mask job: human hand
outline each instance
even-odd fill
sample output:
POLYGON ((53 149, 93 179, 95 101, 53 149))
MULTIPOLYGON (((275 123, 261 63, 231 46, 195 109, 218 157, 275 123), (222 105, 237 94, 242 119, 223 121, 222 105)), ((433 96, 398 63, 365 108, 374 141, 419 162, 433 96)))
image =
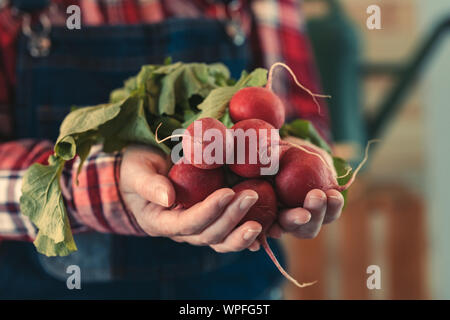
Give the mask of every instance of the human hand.
MULTIPOLYGON (((277 223, 274 224, 269 231, 269 236, 279 238, 283 232, 290 233, 299 238, 314 238, 319 232, 322 225, 335 221, 341 214, 344 203, 344 199, 342 195, 338 190, 330 189, 325 192, 319 189, 312 189, 306 196, 303 208, 296 208, 283 210, 278 214, 277 223)), ((319 148, 307 141, 293 137, 286 137, 285 141, 306 147, 312 151, 318 152, 334 171, 333 158, 325 151, 319 148)))
POLYGON ((127 207, 131 211, 142 230, 151 236, 167 237, 178 242, 186 242, 193 245, 208 246, 218 252, 225 252, 240 251, 246 249, 256 250, 258 245, 255 240, 262 230, 261 225, 254 221, 249 221, 237 227, 238 224, 258 198, 257 192, 246 190, 236 195, 233 190, 227 188, 219 189, 210 195, 203 201, 186 210, 173 205, 176 197, 174 187, 166 176, 171 164, 162 153, 152 147, 144 146, 130 146, 125 150, 121 164, 119 186, 122 196, 127 207))

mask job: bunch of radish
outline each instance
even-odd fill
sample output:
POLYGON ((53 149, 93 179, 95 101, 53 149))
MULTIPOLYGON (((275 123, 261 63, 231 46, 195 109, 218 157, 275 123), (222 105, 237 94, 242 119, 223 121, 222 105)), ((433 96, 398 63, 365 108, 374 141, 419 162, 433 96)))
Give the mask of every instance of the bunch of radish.
POLYGON ((190 125, 182 136, 183 159, 174 164, 169 173, 169 177, 174 185, 178 204, 188 208, 203 200, 210 194, 220 188, 231 187, 236 193, 249 189, 258 193, 258 201, 254 204, 239 224, 252 220, 261 224, 262 230, 258 240, 270 258, 284 276, 300 288, 314 283, 299 283, 284 270, 275 257, 267 242, 267 234, 270 228, 277 221, 277 213, 280 208, 289 208, 302 207, 307 193, 314 188, 324 190, 335 189, 342 191, 348 189, 365 160, 360 165, 353 173, 348 183, 342 186, 338 185, 338 178, 330 154, 316 147, 294 145, 279 139, 278 131, 285 121, 285 113, 282 101, 271 89, 273 69, 277 66, 284 66, 291 74, 296 84, 309 93, 317 104, 315 97, 325 97, 311 92, 299 83, 290 69, 285 64, 275 63, 270 70, 266 87, 249 87, 239 90, 229 102, 229 112, 234 124, 231 130, 242 130, 255 129, 257 134, 256 154, 277 152, 279 167, 277 173, 271 176, 261 175, 261 169, 268 166, 260 161, 250 162, 249 159, 254 151, 249 148, 249 139, 245 139, 244 161, 237 161, 237 141, 221 121, 211 118, 203 118, 195 121, 201 122, 202 132, 195 134, 195 122, 190 125), (217 130, 223 137, 221 154, 214 154, 214 159, 220 159, 219 163, 212 162, 207 159, 195 159, 196 151, 203 155, 211 146, 211 139, 204 139, 203 133, 209 130, 217 130), (234 185, 227 183, 225 166, 235 174, 241 177, 240 182, 234 185), (261 133, 268 135, 262 140, 261 133), (265 141, 264 145, 260 141, 265 141))

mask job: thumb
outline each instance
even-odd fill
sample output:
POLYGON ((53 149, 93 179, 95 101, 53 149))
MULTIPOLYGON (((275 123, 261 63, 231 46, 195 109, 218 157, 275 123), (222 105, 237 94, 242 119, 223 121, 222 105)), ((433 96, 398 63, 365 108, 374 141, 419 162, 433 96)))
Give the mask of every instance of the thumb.
POLYGON ((175 200, 175 191, 173 186, 169 179, 165 176, 167 174, 169 167, 167 160, 160 154, 150 149, 138 147, 128 149, 130 150, 126 157, 126 169, 122 172, 127 175, 124 178, 128 181, 128 185, 132 187, 133 191, 146 200, 165 207, 171 206, 175 200))
POLYGON ((166 207, 170 207, 174 203, 175 199, 175 191, 173 186, 169 179, 163 175, 157 174, 155 170, 147 169, 146 171, 136 177, 135 189, 136 193, 145 199, 153 203, 166 207))

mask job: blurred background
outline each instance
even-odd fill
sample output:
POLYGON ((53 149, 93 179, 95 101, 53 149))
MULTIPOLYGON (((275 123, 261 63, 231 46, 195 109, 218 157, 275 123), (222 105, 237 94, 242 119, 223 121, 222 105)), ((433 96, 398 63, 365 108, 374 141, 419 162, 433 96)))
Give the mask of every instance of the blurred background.
POLYGON ((417 0, 310 0, 304 2, 303 8, 325 92, 334 96, 329 102, 334 125, 333 132, 337 141, 336 152, 354 163, 359 162, 364 139, 378 137, 382 140, 372 151, 368 167, 349 191, 346 209, 338 222, 325 226, 317 238, 310 240, 285 239, 288 255, 289 268, 294 277, 302 281, 319 280, 318 284, 306 290, 287 285, 284 292, 287 299, 450 299, 450 218, 447 204, 450 194, 449 181, 450 147, 448 130, 450 115, 450 0, 421 1, 417 0), (381 289, 368 290, 366 282, 370 275, 366 271, 369 265, 379 266, 381 273, 381 289), (372 5, 379 6, 381 14, 381 29, 368 30, 366 22, 370 14, 365 11, 372 5))

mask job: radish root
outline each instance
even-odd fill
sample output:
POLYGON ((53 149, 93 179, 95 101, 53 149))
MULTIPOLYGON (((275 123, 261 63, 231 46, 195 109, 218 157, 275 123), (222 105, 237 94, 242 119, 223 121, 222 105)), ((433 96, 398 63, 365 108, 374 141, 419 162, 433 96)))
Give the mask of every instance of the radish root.
POLYGON ((163 123, 161 121, 157 127, 155 131, 155 141, 159 144, 170 139, 174 137, 181 137, 190 136, 188 135, 182 134, 172 135, 165 138, 161 139, 158 138, 158 131, 160 127, 161 127, 163 123))
POLYGON ((260 241, 262 246, 266 252, 269 257, 276 266, 283 276, 294 284, 298 287, 302 288, 314 285, 317 281, 317 280, 312 282, 306 283, 300 283, 288 274, 284 269, 279 263, 267 242, 267 239, 265 235, 260 237, 260 241))
POLYGON ((290 67, 285 64, 281 62, 275 62, 271 67, 269 71, 267 85, 266 83, 266 88, 272 90, 273 73, 275 68, 278 66, 280 66, 284 68, 289 72, 293 79, 296 85, 302 89, 309 94, 312 98, 317 107, 318 107, 319 115, 321 114, 321 108, 319 103, 316 98, 316 97, 323 98, 331 98, 331 96, 330 95, 326 95, 318 94, 314 93, 299 82, 296 76, 290 67))
MULTIPOLYGON (((365 155, 363 159, 357 167, 353 173, 351 178, 350 179, 346 184, 339 187, 339 191, 343 191, 348 189, 354 181, 358 173, 365 163, 367 162, 368 158, 368 154, 370 145, 376 142, 380 142, 382 140, 377 139, 373 139, 369 141, 368 142, 365 149, 365 155)), ((346 176, 348 174, 347 172, 346 176)))
POLYGON ((346 172, 346 173, 341 176, 338 176, 335 178, 339 179, 344 178, 349 175, 352 170, 352 169, 353 168, 349 167, 346 172))

